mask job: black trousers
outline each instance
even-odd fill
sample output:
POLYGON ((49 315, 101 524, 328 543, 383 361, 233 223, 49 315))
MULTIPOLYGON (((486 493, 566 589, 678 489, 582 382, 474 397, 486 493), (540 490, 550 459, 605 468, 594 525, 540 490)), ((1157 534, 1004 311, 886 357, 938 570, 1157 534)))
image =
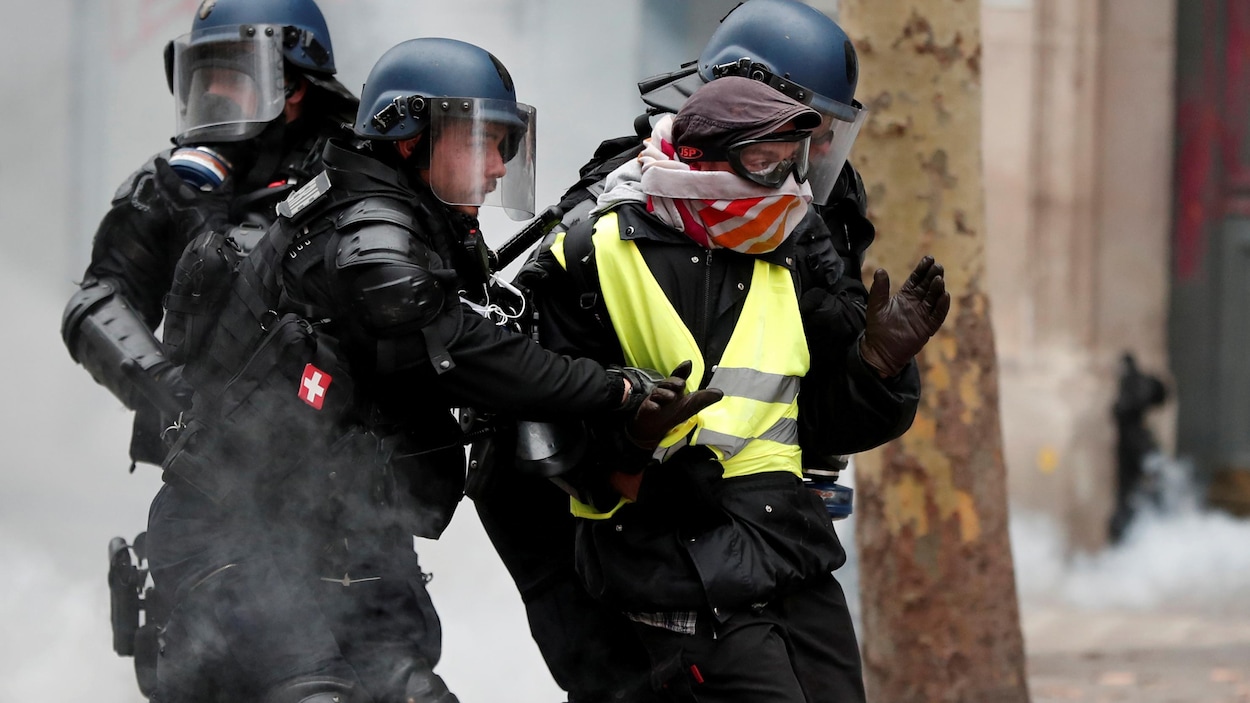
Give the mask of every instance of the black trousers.
POLYGON ((154 584, 173 605, 161 639, 156 700, 162 703, 213 703, 230 700, 257 700, 293 681, 312 678, 332 678, 364 687, 376 698, 386 698, 386 688, 404 684, 392 675, 417 661, 420 668, 433 668, 441 653, 441 629, 408 536, 384 529, 369 535, 352 534, 350 552, 335 554, 323 531, 224 511, 184 483, 164 485, 151 506, 148 529, 148 557, 154 584))
POLYGON ((620 612, 599 603, 586 592, 574 568, 575 520, 569 511, 569 496, 545 478, 522 475, 510 467, 500 466, 492 474, 489 485, 474 501, 479 517, 498 554, 515 581, 526 608, 531 633, 557 685, 567 692, 571 703, 627 702, 640 703, 657 701, 649 687, 649 660, 629 621, 620 612))
POLYGON ((866 697, 859 650, 843 591, 831 575, 774 601, 759 609, 734 614, 722 623, 700 613, 696 634, 690 635, 638 623, 633 624, 652 657, 653 683, 669 700, 705 703, 731 702, 810 703, 864 703, 866 697))

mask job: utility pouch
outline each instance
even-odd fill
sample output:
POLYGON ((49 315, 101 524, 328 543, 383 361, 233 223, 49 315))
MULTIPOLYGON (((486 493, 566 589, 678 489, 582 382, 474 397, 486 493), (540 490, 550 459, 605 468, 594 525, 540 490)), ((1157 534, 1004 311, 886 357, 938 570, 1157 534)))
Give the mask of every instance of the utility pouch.
POLYGON ((354 386, 346 368, 340 364, 335 340, 297 314, 287 313, 265 326, 265 334, 245 364, 214 397, 197 394, 186 429, 181 432, 163 467, 219 503, 281 482, 303 466, 316 465, 353 423, 354 386))
POLYGON ((144 463, 161 466, 169 448, 162 436, 171 419, 150 403, 145 402, 140 404, 134 415, 129 451, 130 459, 136 463, 144 463))
MULTIPOLYGON (((386 459, 384 466, 389 496, 387 501, 397 522, 405 526, 413 535, 436 540, 447 527, 465 493, 466 483, 465 451, 463 445, 458 441, 453 444, 423 449, 410 435, 402 434, 384 438, 383 443, 386 459)), ((448 427, 429 435, 438 437, 459 437, 459 432, 455 420, 448 414, 448 427)))
POLYGON ((212 231, 200 234, 185 248, 175 268, 170 290, 164 299, 165 315, 163 341, 167 358, 176 365, 185 364, 194 353, 205 348, 205 342, 209 332, 216 323, 226 294, 230 289, 237 265, 243 255, 238 246, 224 233, 212 231))
POLYGON ((504 420, 490 414, 480 412, 472 408, 463 408, 460 413, 460 429, 466 439, 471 441, 468 454, 468 469, 466 481, 465 494, 473 500, 486 499, 496 482, 497 460, 501 430, 511 430, 514 423, 510 420, 504 420))
POLYGON ((140 627, 141 593, 146 571, 141 570, 131 557, 130 547, 122 537, 115 537, 110 541, 108 549, 109 560, 108 584, 110 592, 110 615, 113 638, 113 649, 120 656, 133 656, 135 649, 135 636, 140 627))

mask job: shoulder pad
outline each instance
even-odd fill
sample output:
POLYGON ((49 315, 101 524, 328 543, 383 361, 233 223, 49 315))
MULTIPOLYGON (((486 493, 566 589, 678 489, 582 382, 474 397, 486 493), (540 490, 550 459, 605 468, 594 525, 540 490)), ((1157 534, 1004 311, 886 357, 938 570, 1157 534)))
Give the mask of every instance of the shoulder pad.
POLYGON ((365 225, 341 238, 336 255, 336 267, 340 269, 358 265, 391 262, 413 263, 422 266, 429 266, 429 254, 423 245, 414 237, 408 229, 386 221, 366 221, 365 225))
POLYGON ((330 189, 331 185, 327 171, 323 171, 314 178, 291 194, 283 201, 277 205, 277 216, 295 220, 300 213, 306 211, 311 205, 321 199, 330 189))
POLYGON ((116 204, 132 197, 142 180, 146 177, 151 177, 155 172, 155 159, 160 158, 168 159, 173 150, 165 150, 150 157, 146 163, 127 177, 116 190, 112 198, 112 203, 116 204))
POLYGON ((829 199, 829 204, 833 205, 839 200, 849 200, 855 205, 861 216, 866 216, 868 203, 866 191, 861 177, 848 160, 844 165, 829 199))
POLYGON ((386 223, 398 226, 411 232, 416 229, 414 212, 402 203, 391 198, 371 197, 360 201, 345 209, 335 219, 335 228, 342 231, 364 223, 386 223))
POLYGON ((562 265, 578 283, 581 290, 595 290, 598 286, 598 277, 593 236, 598 225, 599 218, 582 220, 565 233, 562 243, 562 265), (589 284, 593 278, 593 286, 589 284))
POLYGON ((151 175, 151 172, 140 169, 129 175, 117 189, 112 197, 112 203, 115 204, 129 199, 136 189, 139 182, 143 177, 151 175))

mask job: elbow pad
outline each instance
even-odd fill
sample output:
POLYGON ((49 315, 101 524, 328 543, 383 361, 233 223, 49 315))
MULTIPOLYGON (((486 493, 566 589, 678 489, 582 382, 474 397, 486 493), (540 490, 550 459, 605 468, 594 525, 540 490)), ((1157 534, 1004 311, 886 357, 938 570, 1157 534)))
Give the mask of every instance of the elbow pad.
POLYGON ((72 358, 86 369, 96 381, 106 387, 129 408, 136 409, 141 405, 144 394, 137 380, 138 372, 147 375, 157 368, 168 364, 160 343, 138 314, 106 281, 89 281, 72 296, 64 312, 62 324, 62 336, 72 358))
POLYGON ((396 224, 375 222, 343 238, 336 259, 336 269, 354 313, 366 328, 382 337, 393 337, 426 327, 436 319, 445 305, 446 292, 438 277, 429 267, 430 259, 428 251, 414 238, 409 230, 396 224))

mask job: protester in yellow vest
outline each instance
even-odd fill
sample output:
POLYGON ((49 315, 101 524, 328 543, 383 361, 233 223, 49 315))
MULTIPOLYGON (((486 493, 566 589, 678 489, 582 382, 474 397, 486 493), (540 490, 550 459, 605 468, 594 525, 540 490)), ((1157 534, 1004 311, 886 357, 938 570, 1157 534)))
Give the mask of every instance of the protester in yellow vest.
POLYGON ((848 345, 830 339, 835 294, 814 284, 800 241, 801 227, 824 226, 806 215, 812 198, 806 177, 810 131, 821 123, 819 114, 759 81, 727 76, 700 87, 676 115, 660 119, 640 156, 610 175, 592 220, 555 238, 530 266, 541 286, 536 293, 540 340, 561 339, 560 351, 658 369, 679 368, 691 389, 718 388, 725 397, 668 433, 652 450, 598 433, 595 458, 562 479, 574 495, 572 507, 579 520, 575 562, 589 593, 625 612, 651 656, 653 686, 682 701, 864 701, 858 645, 842 589, 831 574, 846 558, 821 499, 804 484, 800 434, 834 433, 832 405, 843 404, 868 414, 888 406, 911 408, 899 422, 911 423, 920 386, 913 358, 942 323, 949 308, 940 265, 926 256, 897 295, 890 297, 888 276, 879 270, 869 297, 866 332, 848 345))

